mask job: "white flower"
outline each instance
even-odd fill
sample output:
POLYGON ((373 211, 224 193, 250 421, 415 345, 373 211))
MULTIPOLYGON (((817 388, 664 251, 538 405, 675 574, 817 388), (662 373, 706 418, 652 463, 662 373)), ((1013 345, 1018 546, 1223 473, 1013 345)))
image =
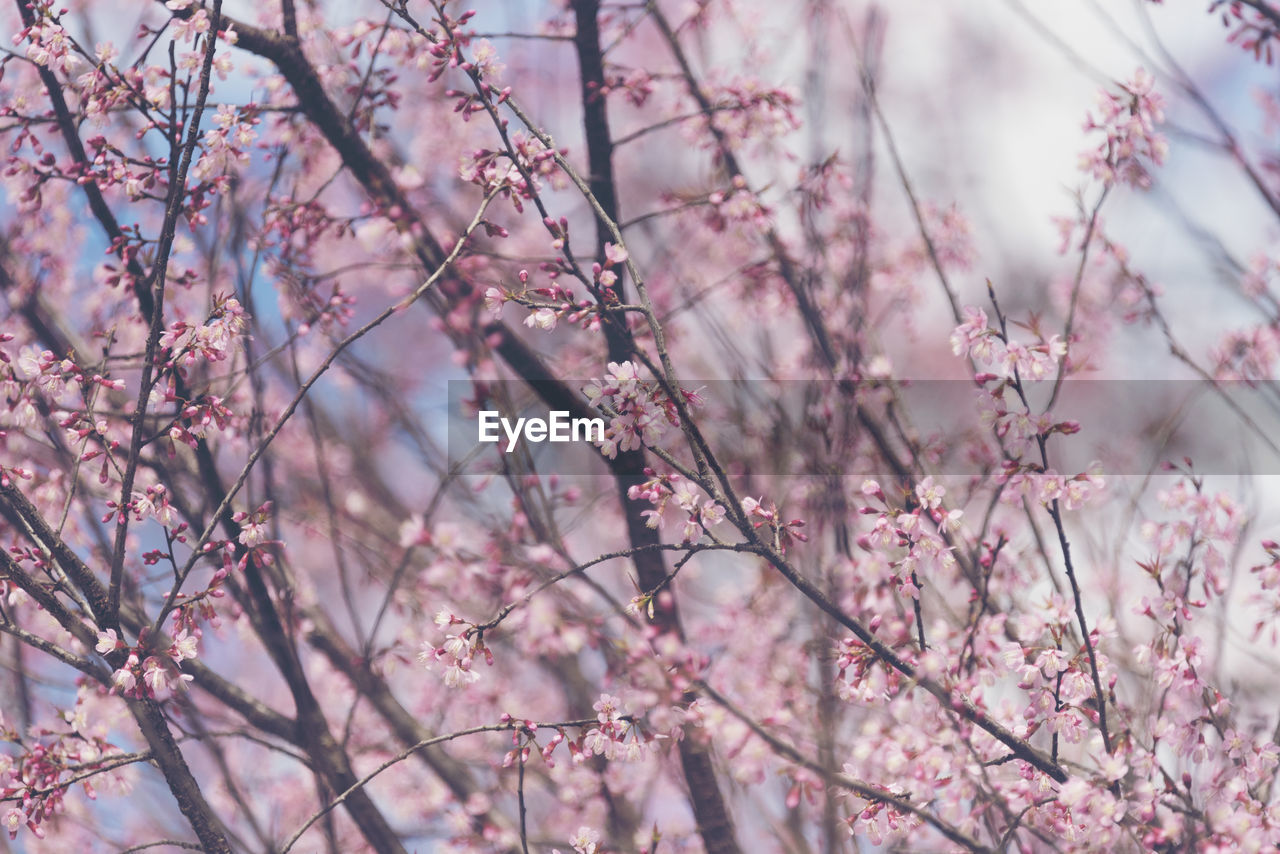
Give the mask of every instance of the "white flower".
POLYGON ((595 854, 598 850, 600 837, 598 832, 586 826, 581 826, 569 841, 578 854, 595 854))
POLYGON ((527 327, 547 330, 554 329, 557 323, 557 315, 554 309, 544 307, 531 312, 524 322, 527 327))
POLYGON ((198 650, 198 638, 190 634, 184 629, 175 636, 170 655, 176 663, 180 664, 183 660, 196 659, 198 650))
POLYGON ((98 633, 98 641, 95 648, 98 653, 105 655, 113 651, 121 646, 120 642, 114 629, 107 629, 98 633))

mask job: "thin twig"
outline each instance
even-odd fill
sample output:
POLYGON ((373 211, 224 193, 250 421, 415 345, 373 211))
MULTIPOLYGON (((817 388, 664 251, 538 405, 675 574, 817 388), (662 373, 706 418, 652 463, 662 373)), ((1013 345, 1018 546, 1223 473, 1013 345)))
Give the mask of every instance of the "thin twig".
POLYGON ((974 852, 992 852, 990 848, 978 842, 951 825, 943 821, 931 812, 903 797, 894 795, 878 787, 858 780, 842 773, 835 772, 820 763, 807 758, 797 749, 771 733, 704 681, 699 681, 697 687, 719 705, 744 724, 779 755, 819 775, 828 782, 846 789, 869 801, 884 803, 901 812, 916 816, 934 827, 948 839, 974 852))
POLYGON ((138 287, 150 289, 152 301, 146 350, 132 424, 130 445, 120 492, 119 511, 110 570, 107 605, 108 626, 118 628, 119 601, 124 572, 125 555, 133 486, 140 459, 144 434, 143 427, 152 390, 157 378, 155 371, 163 322, 168 261, 176 233, 177 221, 185 203, 187 175, 199 140, 201 119, 206 105, 221 20, 222 0, 214 0, 211 23, 201 69, 196 102, 187 127, 188 133, 169 188, 169 196, 149 283, 138 287))
MULTIPOLYGON (((527 729, 526 722, 513 720, 507 723, 478 726, 423 740, 401 751, 395 756, 385 761, 337 796, 306 821, 288 840, 278 854, 288 854, 301 837, 312 825, 382 773, 416 752, 432 746, 475 734, 527 729)), ((551 729, 594 725, 598 720, 588 719, 554 723, 539 723, 535 725, 537 729, 546 728, 551 729)))
POLYGON ((298 390, 273 425, 250 455, 233 485, 226 492, 200 537, 192 546, 192 554, 180 572, 162 610, 153 624, 153 633, 157 632, 176 601, 179 590, 196 563, 205 553, 203 548, 210 538, 234 499, 246 482, 253 468, 296 410, 303 398, 327 371, 342 352, 395 314, 401 312, 424 295, 445 273, 459 257, 472 233, 478 228, 488 207, 496 195, 491 192, 482 201, 474 217, 441 265, 417 288, 408 296, 385 309, 372 319, 340 341, 298 390))

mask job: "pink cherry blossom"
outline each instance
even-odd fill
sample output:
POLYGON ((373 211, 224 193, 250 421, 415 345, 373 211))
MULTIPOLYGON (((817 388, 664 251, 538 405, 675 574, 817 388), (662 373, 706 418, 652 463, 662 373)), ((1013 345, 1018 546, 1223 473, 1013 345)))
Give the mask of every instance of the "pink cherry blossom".
POLYGON ((1280 845, 1274 661, 1280 640, 1280 562, 1270 485, 1279 337, 1280 100, 1264 72, 1280 34, 1272 3, 1148 4, 1152 28, 1065 3, 1014 11, 955 3, 560 3, 469 10, 446 3, 31 3, 7 6, 11 51, 0 57, 3 218, 0 299, 0 636, 0 822, 18 850, 139 850, 160 844, 206 850, 695 852, 886 849, 920 851, 1265 851, 1280 845), (589 421, 588 435, 492 452, 475 426, 490 411, 589 421), (1149 51, 1152 33, 1179 36, 1149 51))

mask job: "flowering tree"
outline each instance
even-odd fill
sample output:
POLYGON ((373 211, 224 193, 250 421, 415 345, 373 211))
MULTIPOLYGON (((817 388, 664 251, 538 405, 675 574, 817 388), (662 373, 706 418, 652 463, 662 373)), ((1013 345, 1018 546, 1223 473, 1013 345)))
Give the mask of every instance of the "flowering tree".
POLYGON ((1266 395, 1280 350, 1275 221, 1243 247, 1231 221, 1167 230, 1205 245, 1237 310, 1212 337, 1186 322, 1125 237, 1136 203, 1167 186, 1162 164, 1198 147, 1237 183, 1235 202, 1280 217, 1279 90, 1261 87, 1246 112, 1203 91, 1157 38, 1152 21, 1182 21, 1240 76, 1270 65, 1280 12, 1270 0, 1214 0, 1210 17, 1143 5, 1142 69, 1104 85, 1096 103, 1057 103, 1077 127, 1075 191, 1052 201, 1063 245, 1020 271, 994 255, 934 171, 944 152, 914 163, 883 92, 910 61, 884 48, 900 23, 864 2, 482 4, 477 13, 436 0, 233 4, 17 1, 8 11, 13 48, 0 57, 5 209, 1 247, 0 462, 0 812, 5 850, 528 851, 1265 850, 1280 844, 1275 668, 1280 595, 1280 546, 1266 538, 1265 499, 1174 448, 1172 431, 1133 432, 1144 464, 1068 463, 1090 429, 1137 408, 1071 405, 1071 386, 1107 377, 1112 354, 1138 341, 1154 374, 1196 380, 1203 409, 1272 448, 1266 427, 1232 395, 1243 387, 1266 395), (540 454, 530 410, 560 413, 588 429, 564 456, 540 454), (448 433, 439 402, 453 384, 466 440, 448 433), (475 442, 478 413, 502 416, 502 442, 475 442))

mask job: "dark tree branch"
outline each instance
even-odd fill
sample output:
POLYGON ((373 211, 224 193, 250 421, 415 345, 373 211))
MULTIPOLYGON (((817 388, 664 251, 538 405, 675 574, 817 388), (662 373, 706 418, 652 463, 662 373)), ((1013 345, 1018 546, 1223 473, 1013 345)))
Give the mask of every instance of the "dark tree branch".
MULTIPOLYGON (((603 215, 597 219, 596 252, 598 261, 604 261, 604 249, 620 219, 612 159, 614 147, 608 120, 603 59, 598 21, 600 0, 572 0, 576 26, 575 47, 579 65, 584 124, 590 172, 589 185, 603 215)), ((709 747, 687 737, 679 742, 679 754, 699 833, 709 854, 736 854, 740 851, 729 812, 717 779, 709 747)), ((643 483, 646 464, 643 450, 618 453, 616 472, 616 492, 625 517, 639 583, 645 591, 662 585, 668 574, 661 550, 646 548, 661 542, 657 531, 647 525, 640 505, 629 498, 630 487, 643 483)), ((609 361, 630 360, 637 349, 625 315, 611 314, 603 325, 609 361)), ((658 599, 653 621, 660 634, 684 635, 674 596, 658 599)), ((619 301, 626 302, 625 279, 620 276, 615 288, 619 301)), ((685 700, 692 702, 697 696, 690 691, 685 700)))
MULTIPOLYGON (((132 420, 130 445, 122 480, 114 546, 110 566, 107 611, 110 626, 118 628, 118 615, 133 486, 141 455, 148 404, 156 378, 156 363, 161 335, 164 328, 164 308, 168 263, 178 223, 187 195, 186 180, 199 139, 201 120, 209 92, 211 74, 221 20, 222 0, 214 0, 213 12, 199 78, 199 86, 194 110, 186 119, 187 138, 173 167, 167 203, 151 274, 145 286, 138 286, 149 292, 151 299, 148 334, 137 400, 132 420)), ((175 141, 179 132, 176 125, 171 131, 175 141)))

